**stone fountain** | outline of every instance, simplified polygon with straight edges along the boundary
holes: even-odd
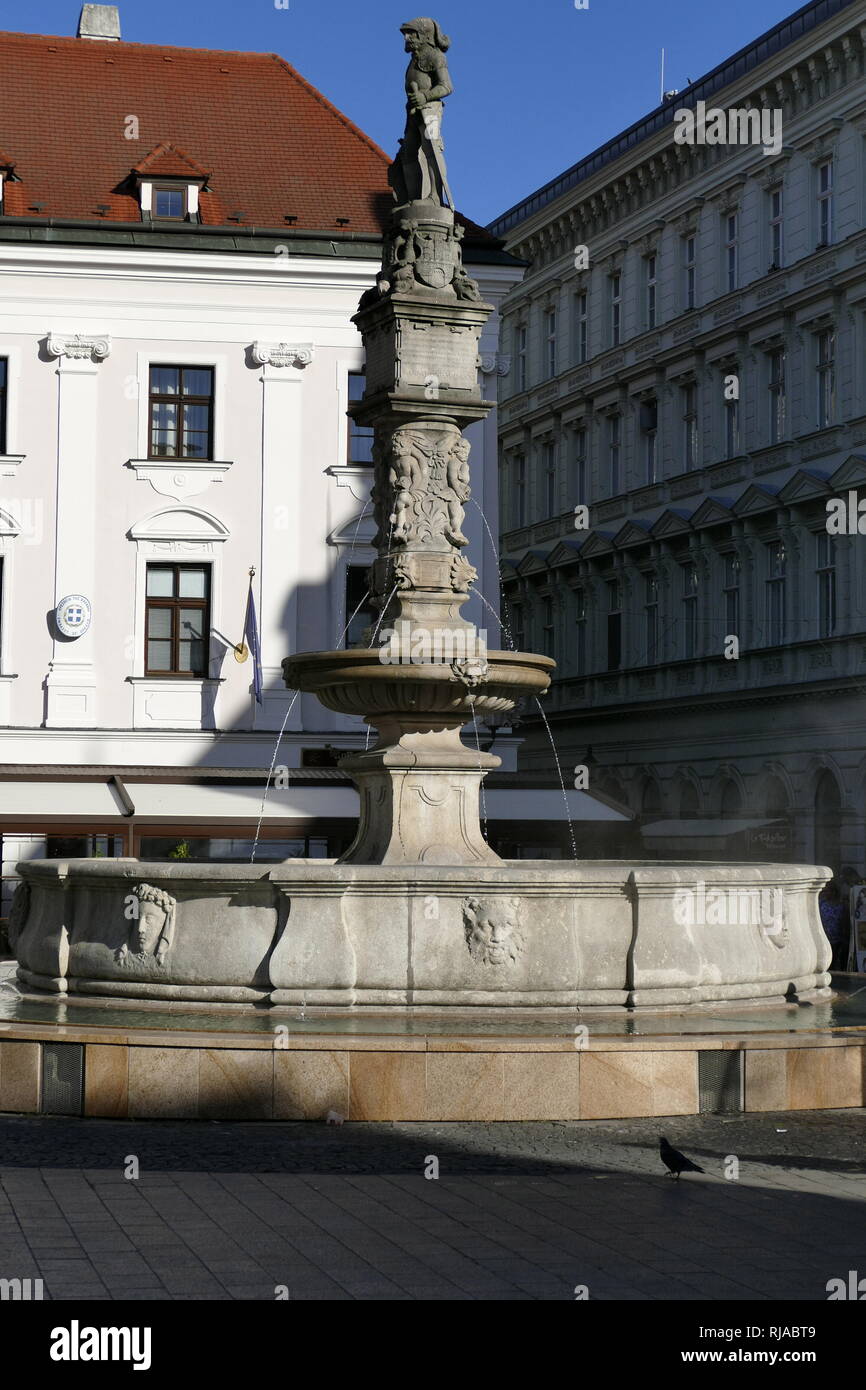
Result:
[[[377,283],[364,295],[355,319],[366,348],[366,393],[351,413],[374,431],[376,550],[369,584],[378,617],[367,648],[298,654],[282,664],[289,688],[314,693],[329,710],[362,715],[378,734],[374,747],[342,759],[361,791],[358,835],[341,861],[293,860],[272,867],[84,860],[22,863],[10,930],[23,988],[69,995],[370,1010],[553,1009],[672,1007],[713,1002],[788,1000],[826,992],[830,950],[820,924],[816,895],[830,872],[809,865],[502,861],[485,841],[478,820],[482,777],[500,761],[460,737],[465,726],[545,693],[555,664],[543,655],[486,650],[479,632],[460,614],[477,573],[464,555],[463,508],[470,494],[469,445],[461,432],[493,407],[480,396],[478,368],[479,335],[491,311],[464,267],[441,138],[443,103],[452,90],[446,59],[448,41],[431,18],[403,25],[408,62],[406,132],[389,175],[395,199]],[[717,911],[688,911],[712,899]]]

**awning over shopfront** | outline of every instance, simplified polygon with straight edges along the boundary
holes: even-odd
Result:
[[[72,777],[66,779],[0,780],[0,830],[6,824],[122,824],[133,818],[138,826],[168,824],[256,824],[263,805],[264,779],[254,785],[213,779],[181,781],[129,780],[116,776],[104,781]],[[629,822],[629,816],[584,791],[569,790],[564,794],[557,788],[486,788],[483,808],[488,820],[506,822]],[[264,805],[264,822],[358,820],[360,799],[354,786],[342,780],[326,785],[312,785],[301,775],[295,783],[290,774],[287,786],[271,784]]]
[[[775,856],[786,857],[791,848],[790,824],[783,819],[718,818],[656,820],[639,828],[648,850],[667,855],[726,855],[732,852],[745,855],[771,859]]]
[[[755,819],[688,819],[676,820],[672,819],[653,822],[641,827],[642,834],[648,838],[727,838],[733,835],[776,825],[778,821]]]

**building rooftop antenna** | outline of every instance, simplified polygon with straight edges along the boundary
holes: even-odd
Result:
[[[661,54],[660,95],[660,105],[678,94],[679,89],[665,89],[665,49],[662,47]]]

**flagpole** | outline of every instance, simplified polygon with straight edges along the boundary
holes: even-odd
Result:
[[[246,644],[246,615],[249,605],[249,598],[253,585],[253,580],[256,574],[256,568],[251,566],[248,572],[249,576],[249,582],[247,600],[245,608],[244,621],[244,631],[240,641],[235,645],[233,649],[236,658],[239,662],[243,662],[247,659],[248,651]]]

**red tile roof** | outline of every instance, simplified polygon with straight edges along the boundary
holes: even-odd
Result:
[[[278,55],[179,48],[0,32],[0,139],[19,181],[6,184],[5,215],[33,217],[32,206],[41,204],[39,218],[140,221],[133,171],[162,145],[167,163],[157,168],[165,176],[191,161],[198,179],[207,171],[211,191],[201,196],[202,222],[222,224],[240,210],[230,225],[336,231],[339,219],[348,219],[345,232],[380,235],[393,198],[387,182],[388,156]],[[138,118],[138,139],[126,139],[131,114]],[[110,209],[100,217],[98,204]]]
[[[211,171],[204,170],[182,150],[172,144],[161,142],[132,168],[137,172],[154,178],[169,177],[183,177],[195,179],[208,178]]]

